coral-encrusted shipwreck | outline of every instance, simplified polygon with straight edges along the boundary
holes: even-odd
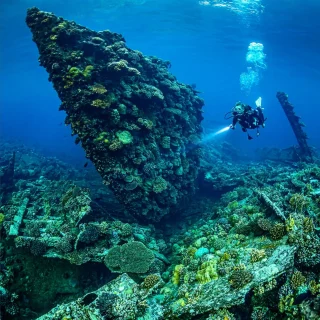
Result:
[[[248,164],[221,160],[231,156],[226,147],[219,158],[219,149],[206,149],[206,167],[202,166],[205,187],[214,192],[223,192],[219,200],[211,196],[200,199],[195,197],[187,209],[181,209],[185,217],[176,224],[172,220],[162,229],[162,224],[143,225],[115,220],[119,210],[93,168],[79,170],[54,158],[46,158],[27,148],[14,144],[2,143],[0,152],[5,160],[0,165],[0,170],[7,168],[7,161],[16,149],[15,172],[11,192],[6,191],[0,202],[0,313],[11,319],[89,319],[152,319],[156,320],[167,319],[235,319],[239,315],[248,319],[318,319],[320,310],[320,280],[319,276],[320,256],[319,218],[320,214],[320,167],[316,164],[301,164],[301,168],[277,162],[252,162],[248,171]],[[220,171],[220,179],[212,179]],[[241,177],[232,183],[233,177]],[[96,195],[108,200],[101,201]]]
[[[120,202],[125,204],[128,210],[134,215],[157,221],[178,203],[180,199],[194,191],[198,170],[200,154],[197,144],[200,138],[203,100],[197,96],[195,90],[190,86],[179,83],[173,75],[168,72],[169,62],[163,61],[155,57],[148,57],[126,47],[124,38],[120,35],[109,31],[96,32],[68,21],[49,13],[33,8],[28,10],[26,21],[32,32],[34,40],[38,47],[40,55],[40,64],[45,67],[62,102],[60,109],[67,112],[65,123],[72,126],[72,134],[77,135],[76,143],[81,142],[87,156],[93,163],[104,180],[105,184],[109,185]]]
[[[293,105],[288,101],[288,95],[283,92],[278,92],[277,97],[287,117],[298,142],[299,146],[299,150],[295,150],[296,152],[296,157],[303,161],[308,162],[313,162],[313,155],[312,150],[309,146],[307,141],[308,137],[303,128],[305,127],[304,123],[300,121],[301,118],[295,114]]]

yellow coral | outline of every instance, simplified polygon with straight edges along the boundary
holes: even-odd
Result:
[[[80,69],[76,67],[71,67],[68,71],[68,75],[72,76],[70,77],[75,77],[80,75],[81,73]]]
[[[119,71],[120,71],[128,67],[127,64],[129,63],[125,60],[121,60],[115,64],[114,69],[114,70]]]
[[[72,87],[74,83],[72,82],[74,81],[67,80],[65,80],[65,83],[64,88],[67,89],[71,87],[71,85]]]
[[[217,261],[214,259],[203,263],[197,273],[196,278],[201,284],[204,284],[213,280],[217,280],[218,278],[217,270],[216,269],[217,265]]]
[[[266,292],[273,290],[277,285],[277,281],[274,279],[271,280],[263,284],[261,284],[255,288],[254,289],[254,295],[259,296],[263,295]]]
[[[95,141],[93,142],[105,141],[103,142],[108,143],[109,142],[106,136],[108,135],[107,132],[101,132],[97,138],[93,140]],[[106,141],[107,139],[107,142]]]
[[[91,75],[91,73],[94,68],[92,65],[87,65],[89,66],[86,66],[83,72],[83,76],[86,77],[90,77]]]
[[[314,230],[314,224],[312,218],[308,217],[305,217],[303,221],[303,228],[304,232],[309,233],[313,232]]]
[[[2,213],[0,213],[0,227],[1,225],[5,219],[5,215]]]
[[[318,285],[317,282],[315,280],[311,280],[309,284],[309,288],[312,295],[319,295],[320,293],[320,282]]]
[[[91,104],[92,106],[100,108],[104,108],[102,109],[109,107],[110,105],[109,103],[105,101],[100,99],[95,99],[97,100],[93,100],[93,102]]]
[[[291,279],[291,285],[293,289],[296,289],[303,285],[306,281],[306,279],[304,275],[299,271],[295,271],[292,276]]]
[[[301,212],[308,204],[309,202],[307,198],[306,198],[301,194],[296,193],[290,198],[289,203],[294,210],[297,211],[297,210]]]
[[[287,232],[293,231],[295,227],[295,222],[292,216],[290,214],[289,219],[286,220],[286,228]]]
[[[281,313],[284,313],[286,311],[290,311],[291,307],[292,307],[294,302],[294,298],[293,295],[288,295],[281,298],[278,306]]]
[[[265,250],[253,249],[251,252],[251,261],[252,263],[257,262],[263,259],[266,255]]]
[[[183,307],[186,305],[186,304],[183,298],[182,298],[180,299],[176,302],[176,303]]]
[[[230,260],[231,259],[231,255],[229,253],[225,252],[225,254],[224,252],[220,259],[220,262],[224,262]]]
[[[79,77],[82,73],[80,69],[76,67],[71,67],[68,71],[66,75],[65,75],[63,79],[65,84],[64,87],[66,89],[70,88],[73,84],[73,81]]]
[[[99,94],[103,94],[107,92],[107,90],[103,85],[99,84],[94,84],[96,85],[92,86],[92,91],[95,93]]]
[[[254,295],[256,296],[260,296],[264,294],[265,293],[265,289],[263,285],[261,285],[257,286],[256,288],[254,288],[253,292],[254,290]]]
[[[57,27],[55,28],[61,29],[65,29],[63,28],[67,27],[67,25],[68,25],[66,21],[62,21],[64,22],[59,23]]]
[[[178,285],[180,281],[180,273],[183,267],[184,267],[181,263],[180,265],[176,265],[174,270],[172,278],[172,282],[176,285]]]

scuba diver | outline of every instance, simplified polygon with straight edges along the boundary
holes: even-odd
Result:
[[[233,118],[232,124],[230,126],[231,129],[235,129],[237,123],[239,123],[241,127],[243,132],[245,132],[249,129],[257,129],[257,137],[260,134],[259,129],[260,126],[264,128],[266,119],[263,114],[263,109],[261,106],[262,98],[260,97],[256,102],[256,109],[254,109],[250,106],[237,101],[236,105],[232,109],[232,110],[225,115],[225,119]],[[248,140],[254,139],[248,134]],[[231,114],[232,116],[226,117]]]

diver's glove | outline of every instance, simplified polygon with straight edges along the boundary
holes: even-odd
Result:
[[[261,108],[262,104],[262,99],[260,96],[255,102],[257,108]]]
[[[232,123],[229,127],[231,128],[229,129],[233,129],[234,131],[235,127]]]

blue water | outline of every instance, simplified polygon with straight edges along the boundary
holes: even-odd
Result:
[[[2,137],[17,139],[27,144],[41,149],[48,154],[80,162],[85,159],[81,147],[74,144],[69,127],[63,126],[64,112],[58,112],[59,100],[44,69],[38,66],[38,53],[25,22],[26,9],[35,6],[96,30],[108,29],[124,35],[130,48],[171,61],[172,71],[179,81],[191,84],[195,83],[205,101],[204,126],[211,132],[222,128],[229,124],[223,117],[238,100],[252,105],[260,95],[263,99],[263,104],[268,121],[259,138],[248,141],[240,129],[224,133],[219,139],[226,140],[247,154],[259,147],[288,147],[296,143],[293,133],[275,96],[278,90],[286,92],[306,126],[311,145],[320,147],[319,129],[320,107],[319,103],[320,71],[320,2],[316,0],[293,1],[285,0],[252,1],[248,0],[220,1],[211,0],[201,4],[196,0],[66,0],[2,0],[0,4],[0,36],[1,59],[0,70],[0,128]],[[263,43],[268,68],[262,71],[260,82],[247,96],[240,88],[239,77],[247,68],[246,55],[248,45],[253,41]]]

